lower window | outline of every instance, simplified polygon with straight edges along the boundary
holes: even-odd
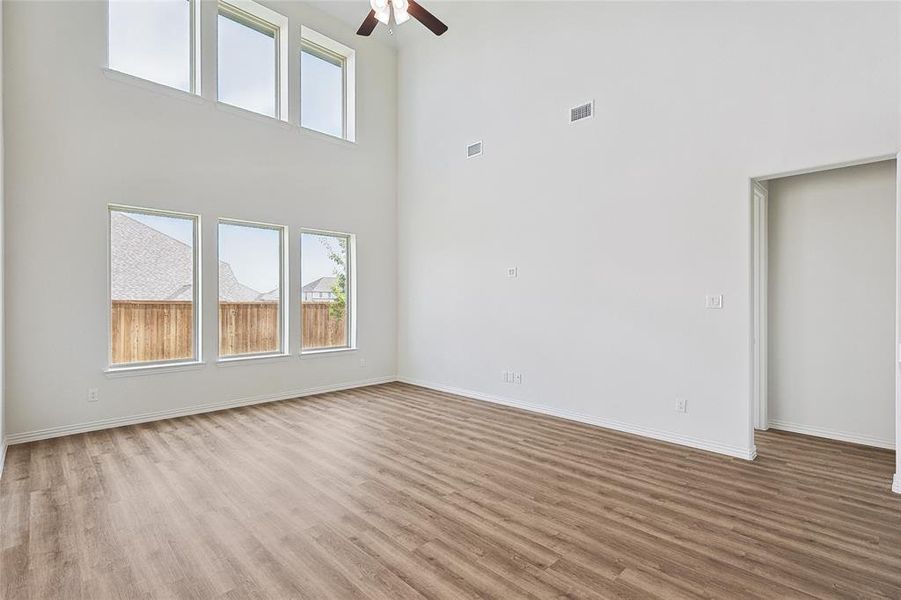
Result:
[[[352,258],[352,237],[347,234],[316,232],[302,232],[301,237],[301,306],[302,314],[301,333],[302,337],[301,344],[302,351],[347,348],[351,346],[352,334],[351,262]]]
[[[197,360],[198,321],[196,308],[198,301],[198,250],[197,246],[198,216],[122,207],[110,207],[110,296],[111,316],[110,339],[110,363],[112,367],[148,363],[164,363]]]
[[[284,231],[281,226],[265,225],[220,219],[218,230],[219,357],[282,353],[284,322],[282,307],[283,291],[283,247]]]

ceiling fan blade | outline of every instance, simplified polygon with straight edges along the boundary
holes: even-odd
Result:
[[[372,33],[376,26],[378,21],[375,15],[375,11],[371,10],[368,15],[364,20],[357,32],[357,35],[364,36],[368,36]]]
[[[407,11],[409,15],[416,19],[436,35],[440,36],[448,30],[448,27],[441,21],[427,10],[413,0],[408,0],[409,4]]]

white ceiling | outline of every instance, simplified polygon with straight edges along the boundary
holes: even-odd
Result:
[[[352,26],[356,29],[360,25],[370,9],[370,5],[368,0],[319,0],[308,2],[311,6],[328,13]]]

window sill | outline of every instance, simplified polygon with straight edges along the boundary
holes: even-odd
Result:
[[[188,362],[177,362],[132,366],[110,367],[103,372],[109,377],[118,377],[147,375],[170,372],[193,370],[204,367],[206,363],[202,361],[192,361]]]
[[[216,365],[220,367],[253,364],[269,362],[277,362],[287,358],[291,357],[291,353],[279,353],[275,354],[262,354],[239,356],[233,356],[220,358],[216,361]]]
[[[339,348],[332,348],[312,350],[302,351],[299,355],[301,359],[312,358],[319,358],[331,355],[356,352],[358,349],[354,347],[343,347]]]
[[[354,147],[357,145],[356,140],[349,139],[347,138],[326,133],[300,125],[299,129],[303,135],[340,145]]]
[[[109,79],[137,87],[197,104],[202,104],[207,102],[203,97],[196,93],[173,87],[114,69],[107,67],[103,67],[102,72]]]
[[[279,126],[285,129],[289,129],[293,127],[291,123],[285,119],[268,115],[225,102],[216,99],[215,103],[216,109],[226,113],[228,113],[251,120],[267,123]]]
[[[290,120],[266,115],[210,98],[205,97],[197,92],[186,91],[108,67],[101,67],[101,71],[108,79],[155,93],[195,104],[211,106],[222,112],[246,119],[278,126],[284,130],[298,129],[302,135],[350,148],[357,147],[357,141],[324,133],[304,127]]]

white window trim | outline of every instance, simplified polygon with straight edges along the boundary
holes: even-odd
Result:
[[[343,121],[341,138],[350,142],[356,142],[355,113],[356,96],[355,87],[355,51],[351,48],[340,43],[306,26],[301,26],[301,53],[308,44],[321,48],[330,53],[343,58],[343,84],[342,113]],[[311,131],[331,137],[336,137],[325,133],[303,127],[302,122],[303,106],[301,110],[298,120],[302,128],[307,131]],[[302,73],[298,79],[297,89],[301,90],[302,78]]]
[[[279,347],[274,351],[268,352],[228,355],[219,355],[218,338],[222,326],[219,320],[219,287],[218,268],[216,277],[217,329],[217,363],[223,363],[243,361],[255,359],[274,358],[290,355],[289,326],[290,298],[288,294],[288,256],[287,245],[289,238],[288,227],[282,225],[237,219],[229,218],[218,218],[217,223],[217,241],[216,245],[217,253],[217,266],[220,259],[219,254],[219,224],[226,224],[275,230],[279,232],[279,258],[280,262],[279,277]]]
[[[346,301],[347,319],[347,345],[338,347],[307,349],[303,349],[303,323],[301,318],[300,339],[300,357],[318,354],[327,354],[351,351],[357,350],[356,314],[357,306],[356,261],[356,235],[350,233],[319,229],[301,228],[299,232],[301,241],[304,234],[323,235],[338,237],[343,237],[347,239],[347,248],[346,267],[348,284]],[[300,284],[302,290],[303,275],[302,271],[303,263],[303,246],[302,241],[299,248],[300,260]],[[301,292],[301,303],[303,298]]]
[[[110,203],[107,207],[107,294],[106,309],[107,347],[107,365],[106,373],[145,372],[149,370],[171,370],[177,367],[194,367],[203,365],[202,338],[202,303],[201,216],[196,214]],[[113,212],[127,212],[151,215],[172,217],[192,220],[194,241],[193,248],[193,279],[192,283],[193,321],[193,356],[187,359],[159,361],[149,361],[112,364],[112,280],[111,274],[112,260],[111,245],[112,223],[111,216]]]
[[[261,362],[276,362],[291,357],[290,353],[266,354],[238,355],[219,358],[215,364],[220,367],[227,366],[253,364]]]
[[[198,96],[202,96],[201,57],[201,0],[186,0],[189,2],[190,22],[189,59],[190,63],[189,90],[184,90],[151,80],[142,77],[125,71],[120,71],[110,66],[109,55],[109,41],[110,37],[109,22],[109,2],[106,3],[107,13],[105,23],[106,42],[105,49],[105,63],[103,68],[108,72],[118,73],[168,89],[175,90],[180,93],[185,93]]]
[[[202,361],[190,361],[188,362],[176,362],[159,364],[149,363],[135,363],[134,366],[109,367],[103,372],[109,377],[117,377],[138,376],[198,369],[203,367],[207,364]]]
[[[217,16],[224,12],[229,17],[240,23],[242,19],[249,17],[272,27],[275,31],[277,53],[276,60],[276,118],[282,121],[288,122],[288,109],[289,105],[288,94],[289,89],[288,80],[289,65],[288,28],[289,24],[288,17],[270,9],[252,0],[230,0],[219,2],[217,9]],[[216,93],[217,101],[227,104],[218,99],[218,82]],[[218,48],[218,31],[217,33],[216,48]]]
[[[359,351],[359,349],[355,347],[343,347],[339,348],[332,348],[309,350],[300,353],[301,360],[313,358],[322,358],[331,355],[341,355],[349,353],[355,353]]]

